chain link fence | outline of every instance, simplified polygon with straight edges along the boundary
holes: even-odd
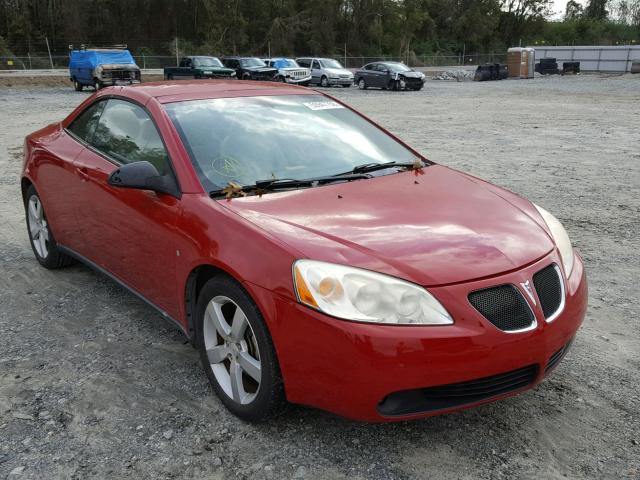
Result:
[[[462,55],[413,55],[408,58],[404,58],[397,56],[359,56],[329,55],[324,56],[339,60],[345,67],[354,69],[375,61],[395,61],[402,62],[411,67],[430,67],[476,65],[487,63],[504,63],[506,59],[506,53],[498,53],[480,54],[474,53]],[[0,70],[31,70],[54,69],[67,69],[69,64],[69,55],[35,56],[29,55],[26,56],[0,57]],[[140,69],[158,69],[177,65],[177,60],[175,56],[168,55],[164,56],[150,56],[141,54],[133,56]]]

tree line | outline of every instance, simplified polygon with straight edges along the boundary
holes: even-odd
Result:
[[[173,55],[177,49],[186,53],[228,54],[327,55],[372,56],[389,55],[409,58],[413,55],[458,55],[462,52],[499,52],[510,46],[538,44],[595,44],[640,43],[640,0],[588,0],[585,4],[569,0],[562,19],[551,19],[551,0],[125,0],[3,0],[0,4],[0,56],[46,53],[46,41],[54,54],[65,54],[70,44],[106,45],[127,43],[134,53],[150,55]]]

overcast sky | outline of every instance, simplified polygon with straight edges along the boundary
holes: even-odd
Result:
[[[566,6],[568,0],[553,0],[553,5],[552,9],[554,13],[555,14],[551,17],[553,18],[560,18],[564,15]],[[584,6],[586,2],[583,0],[578,0],[578,3],[582,4]]]

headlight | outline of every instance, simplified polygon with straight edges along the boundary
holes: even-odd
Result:
[[[567,278],[571,273],[573,267],[574,257],[574,253],[568,234],[558,219],[540,206],[533,204],[537,209],[545,221],[559,250]]]
[[[235,72],[231,72],[230,75],[231,77],[236,76],[236,72],[234,71]]]
[[[422,287],[396,278],[366,270],[312,260],[297,260],[293,268],[295,288],[299,302],[332,316],[353,321],[392,324],[413,324],[444,325],[453,323],[453,319],[441,304]]]

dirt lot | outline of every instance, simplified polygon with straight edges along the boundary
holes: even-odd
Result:
[[[409,423],[378,425],[354,423],[312,409],[294,408],[285,416],[265,425],[244,424],[228,413],[211,392],[195,352],[178,333],[147,306],[106,279],[81,265],[54,272],[39,268],[29,248],[18,187],[22,139],[29,132],[63,117],[88,94],[75,93],[67,86],[0,88],[0,478],[253,478],[640,478],[640,341],[638,289],[640,274],[640,79],[640,75],[616,77],[587,76],[479,83],[429,82],[422,93],[401,93],[331,89],[331,93],[362,110],[436,161],[475,174],[524,195],[558,215],[585,258],[590,282],[590,311],[572,349],[553,375],[537,388],[518,397],[465,412]]]

